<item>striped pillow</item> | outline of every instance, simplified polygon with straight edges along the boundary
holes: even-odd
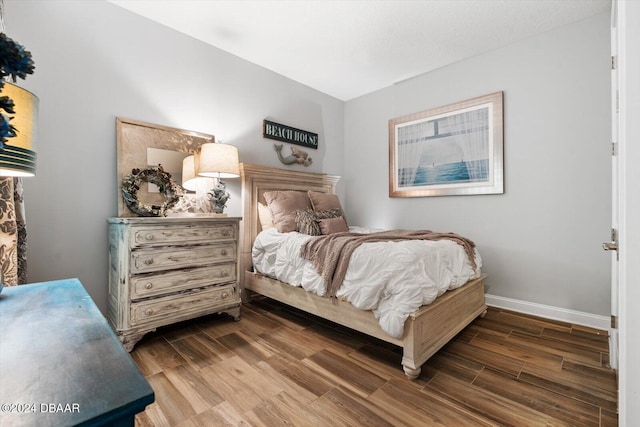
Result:
[[[323,234],[320,225],[320,221],[326,219],[343,217],[344,215],[342,209],[331,209],[320,211],[315,211],[311,209],[296,210],[296,217],[297,231],[301,233],[313,236],[318,236]]]

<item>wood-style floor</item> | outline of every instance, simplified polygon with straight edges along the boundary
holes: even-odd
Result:
[[[156,401],[135,418],[137,426],[425,426],[505,425],[522,426],[613,426],[617,425],[616,375],[608,366],[608,348],[606,332],[491,308],[485,318],[476,320],[424,365],[421,376],[415,381],[407,380],[401,367],[401,353],[399,348],[268,300],[255,301],[243,306],[241,320],[237,323],[225,315],[213,315],[161,329],[143,339],[131,354],[155,391]]]

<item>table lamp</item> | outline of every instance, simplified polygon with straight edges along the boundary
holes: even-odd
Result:
[[[182,186],[185,190],[194,191],[195,193],[194,205],[195,212],[205,214],[212,211],[212,210],[206,200],[206,194],[214,185],[214,179],[206,177],[200,176],[197,173],[198,160],[199,154],[187,156],[183,159],[182,170]]]
[[[235,178],[240,177],[238,152],[237,147],[229,144],[217,143],[205,143],[201,147],[198,164],[198,175],[217,179],[213,189],[208,192],[214,207],[215,212],[221,214],[226,206],[226,201],[231,197],[226,189],[226,183],[220,178]]]

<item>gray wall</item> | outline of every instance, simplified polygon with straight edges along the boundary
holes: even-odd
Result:
[[[482,255],[490,294],[600,315],[610,314],[610,258],[601,250],[601,243],[609,239],[611,204],[610,132],[609,15],[603,14],[434,71],[345,103],[345,158],[346,208],[351,222],[394,228],[423,228],[461,233],[475,241]],[[491,93],[504,91],[505,195],[460,196],[400,199],[388,197],[388,120],[397,117]]]
[[[309,168],[295,167],[303,170],[340,174],[342,170],[344,103],[286,78],[102,1],[25,1],[5,0],[6,33],[32,52],[36,67],[35,73],[18,84],[40,96],[40,112],[37,177],[24,179],[28,234],[28,274],[30,283],[78,276],[103,313],[106,307],[108,271],[106,218],[117,215],[116,151],[115,120],[117,116],[212,134],[239,147],[240,159],[245,162],[281,166],[272,147],[274,141],[262,139],[262,120],[266,118],[319,134],[319,150],[309,150],[314,162]],[[240,216],[239,180],[228,180],[232,198],[227,212]]]

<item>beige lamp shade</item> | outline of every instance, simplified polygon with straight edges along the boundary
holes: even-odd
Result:
[[[36,171],[36,155],[35,144],[37,133],[38,112],[39,100],[34,94],[6,81],[1,91],[1,96],[7,96],[13,100],[15,113],[8,116],[13,117],[10,122],[17,130],[17,137],[9,138],[0,152],[0,176],[12,176],[21,177],[34,176]]]
[[[201,146],[199,158],[198,174],[201,176],[223,178],[235,178],[240,176],[238,152],[237,147],[229,144],[215,143],[206,143]]]
[[[198,176],[197,172],[198,160],[199,155],[191,155],[183,158],[182,171],[182,187],[187,190],[192,191],[197,191],[205,186],[206,189],[213,187],[213,179],[206,177]]]
[[[194,178],[196,177],[195,168],[195,155],[191,155],[183,158],[182,171],[182,187],[187,190],[195,191],[195,183]]]

